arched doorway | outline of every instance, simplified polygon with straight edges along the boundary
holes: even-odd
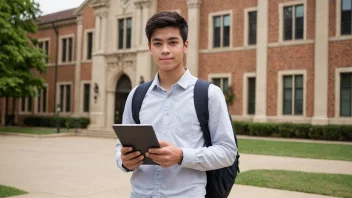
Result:
[[[127,75],[123,74],[120,78],[116,84],[115,99],[115,108],[114,119],[114,123],[119,124],[123,123],[122,122],[122,119],[124,108],[128,95],[130,92],[132,88],[130,79],[129,78]]]

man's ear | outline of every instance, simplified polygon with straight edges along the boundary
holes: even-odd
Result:
[[[187,53],[188,52],[188,48],[189,42],[187,39],[184,43],[184,53]]]

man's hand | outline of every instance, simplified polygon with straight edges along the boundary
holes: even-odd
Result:
[[[121,156],[122,162],[125,167],[130,170],[133,170],[139,167],[143,163],[144,155],[143,157],[139,151],[133,152],[130,151],[132,151],[132,148],[130,147],[122,147],[120,151],[121,151]],[[131,152],[131,153],[129,153],[127,152]]]
[[[152,159],[153,161],[166,168],[172,166],[181,162],[182,156],[182,149],[168,142],[164,141],[160,141],[159,143],[162,148],[156,148],[148,149],[150,150],[146,153],[146,157],[148,157]]]

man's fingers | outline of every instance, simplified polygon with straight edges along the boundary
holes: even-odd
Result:
[[[141,156],[133,158],[134,159],[130,159],[126,160],[127,159],[121,159],[123,160],[123,164],[127,167],[127,166],[131,167],[129,166],[133,166],[137,164],[138,164],[143,161],[144,157],[144,156],[141,155]]]
[[[126,155],[126,154],[121,156],[122,159],[125,160],[130,160],[135,158],[141,155],[142,154],[138,151],[132,153],[130,153]]]
[[[148,153],[151,154],[156,154],[160,155],[165,154],[165,149],[163,148],[152,148],[148,150]]]
[[[172,144],[166,141],[159,141],[160,146],[162,147],[166,147]]]
[[[122,147],[121,150],[120,149],[122,155],[126,155],[125,154],[132,151],[133,150],[132,147]]]

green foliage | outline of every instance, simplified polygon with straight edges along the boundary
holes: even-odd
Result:
[[[352,126],[339,125],[314,126],[307,124],[277,123],[260,123],[242,122],[234,121],[233,123],[237,134],[254,136],[275,137],[296,138],[311,139],[324,140],[347,141],[352,141]]]
[[[234,91],[232,86],[229,86],[228,89],[223,91],[227,105],[232,105],[233,103],[233,101],[235,97]]]
[[[45,73],[45,60],[46,56],[43,50],[36,48],[37,41],[29,36],[29,34],[35,34],[37,30],[38,17],[40,13],[39,5],[32,0],[8,0],[6,1],[0,1],[0,75],[0,97],[8,96],[10,97],[35,96],[36,90],[44,87],[42,79],[36,76],[33,72]]]
[[[1,185],[0,186],[0,197],[7,197],[20,195],[25,194],[27,194],[27,192],[23,191],[24,190],[16,189],[17,188]]]
[[[65,127],[69,129],[72,128],[87,128],[90,123],[90,122],[89,118],[82,117],[78,118],[66,117],[59,117],[60,127]],[[43,117],[35,116],[31,116],[24,119],[24,124],[28,126],[43,127],[56,127],[56,117]]]

